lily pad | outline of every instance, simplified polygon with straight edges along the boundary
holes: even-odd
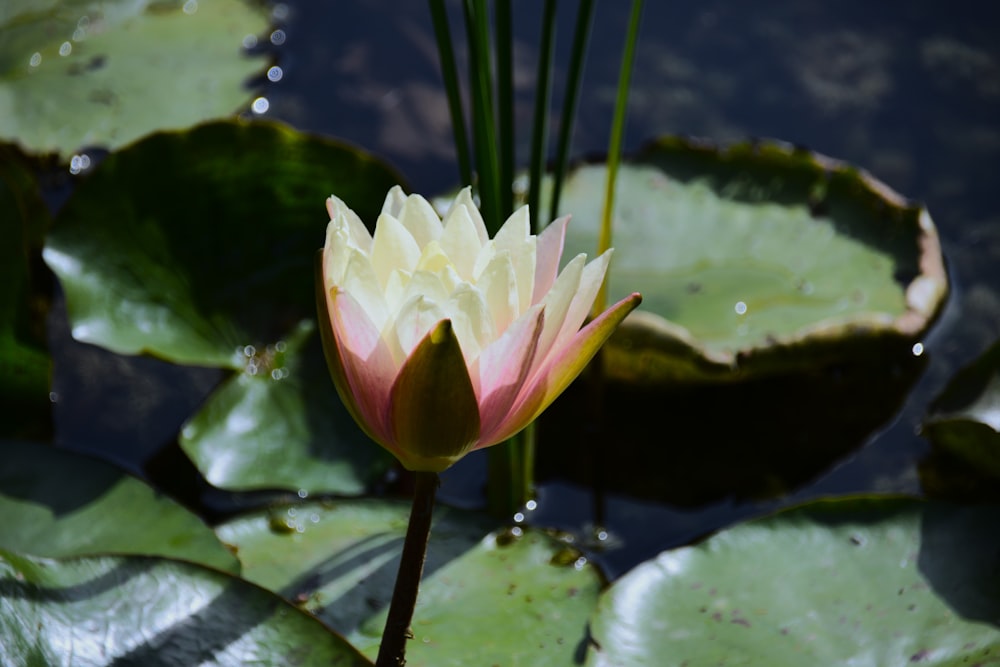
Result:
[[[181,428],[180,445],[209,483],[230,490],[281,488],[307,492],[326,491],[355,495],[364,493],[368,482],[385,472],[389,463],[387,455],[360,430],[340,400],[329,377],[314,322],[305,319],[287,338],[260,350],[245,350],[246,365],[243,371],[228,378],[207,400],[204,406]]]
[[[236,518],[215,528],[219,538],[237,550],[245,578],[280,594],[318,616],[336,631],[349,634],[380,608],[388,605],[392,593],[411,503],[389,500],[346,500],[312,502],[275,507]],[[495,522],[480,514],[438,506],[435,513],[425,572],[429,575],[473,548],[495,527]]]
[[[516,665],[527,667],[574,666],[586,645],[586,622],[604,582],[598,570],[572,546],[539,530],[527,529],[516,539],[508,532],[487,537],[474,549],[434,573],[422,583],[412,625],[414,638],[407,644],[406,663],[409,667],[463,667],[469,665]],[[348,638],[368,656],[375,658],[385,620],[384,612],[372,618]]]
[[[1000,340],[977,360],[957,373],[931,405],[922,431],[944,452],[968,465],[981,475],[985,474],[995,480],[1000,480]]]
[[[77,190],[58,217],[47,240],[43,257],[63,284],[74,338],[125,354],[147,353],[172,362],[244,370],[244,346],[277,342],[303,319],[314,318],[313,267],[315,252],[323,244],[328,220],[323,201],[334,191],[367,219],[374,219],[389,188],[400,180],[389,168],[368,155],[340,143],[309,136],[277,124],[232,122],[209,123],[185,132],[157,134],[109,156]]]
[[[266,591],[230,575],[195,564],[150,557],[86,557],[55,560],[24,556],[0,549],[0,663],[7,665],[84,665],[207,665],[233,667],[249,664],[362,666],[371,665],[340,637],[330,632],[316,619]]]
[[[261,56],[249,56],[241,46],[245,37],[264,33],[270,22],[262,4],[240,0],[116,0],[98,3],[81,0],[8,0],[0,17],[0,31],[5,36],[0,45],[0,135],[14,140],[33,152],[58,152],[64,159],[87,145],[117,148],[155,130],[187,127],[204,120],[230,115],[248,104],[252,94],[245,84],[268,64]]]
[[[0,444],[0,514],[4,519],[4,528],[0,536],[0,547],[21,553],[47,557],[61,557],[112,553],[167,556],[203,563],[225,571],[239,572],[239,563],[199,518],[145,484],[108,464],[48,445],[4,442]]]
[[[386,191],[399,180],[391,169],[364,153],[337,142],[315,138],[272,123],[217,122],[185,132],[156,134],[107,158],[80,186],[57,218],[43,256],[63,284],[73,337],[124,354],[146,353],[176,363],[225,368],[238,372],[190,423],[182,439],[203,472],[219,485],[238,489],[272,487],[357,494],[389,461],[345,418],[316,345],[306,346],[303,321],[315,321],[313,264],[316,250],[323,244],[328,216],[322,206],[333,191],[369,220],[375,220]],[[287,364],[275,367],[274,353],[288,343]],[[291,376],[273,377],[287,370]]]
[[[1000,506],[965,507],[900,499],[845,499],[821,501],[728,529],[695,546],[665,552],[619,579],[603,596],[592,620],[593,641],[587,656],[586,665],[625,667],[660,664],[819,665],[986,664],[1000,652],[1000,575],[998,569]]]
[[[571,665],[583,645],[587,616],[593,609],[604,579],[573,545],[539,530],[525,529],[488,534],[495,523],[484,515],[440,506],[435,511],[428,556],[413,623],[415,637],[407,646],[407,665]],[[386,500],[351,500],[290,505],[240,517],[216,528],[219,538],[235,547],[243,565],[243,576],[296,602],[348,636],[367,656],[376,656],[396,574],[409,512],[409,503]]]
[[[17,149],[0,143],[0,238],[4,239],[0,246],[0,433],[13,437],[24,437],[47,434],[50,428],[50,400],[51,362],[45,343],[45,320],[47,302],[35,280],[31,269],[40,251],[43,233],[50,223],[49,214],[41,198],[35,177],[25,157]]]
[[[613,238],[615,254],[610,273],[609,299],[613,301],[635,290],[644,293],[642,309],[632,314],[604,350],[607,373],[623,380],[654,383],[679,379],[716,382],[794,371],[819,359],[863,354],[872,341],[885,340],[910,345],[920,337],[940,309],[948,288],[937,234],[927,210],[906,200],[861,170],[811,152],[776,143],[744,143],[721,149],[691,140],[665,138],[655,142],[619,171]],[[583,165],[568,177],[560,207],[572,215],[564,257],[596,250],[606,170],[603,165]]]

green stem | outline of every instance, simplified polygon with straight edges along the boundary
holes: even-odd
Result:
[[[513,211],[513,191],[512,186],[514,179],[516,138],[515,134],[513,90],[512,31],[511,0],[495,0],[497,83],[497,112],[499,119],[497,142],[499,149],[499,172],[500,198],[499,202],[500,214],[505,221]]]
[[[441,72],[447,95],[460,174],[461,184],[472,185],[472,174],[470,153],[454,54],[451,44],[451,37],[447,12],[443,0],[429,0],[441,66]]]
[[[489,20],[485,0],[465,0],[464,7],[470,62],[470,86],[472,101],[472,117],[479,193],[484,221],[491,236],[495,235],[505,219],[501,217],[500,200],[500,185],[498,169],[498,150],[492,98],[492,77],[490,53]]]
[[[612,235],[612,217],[614,209],[615,188],[618,166],[620,161],[630,81],[642,9],[643,0],[633,0],[632,10],[622,60],[609,148],[604,205],[598,245],[598,256],[610,248]],[[596,315],[602,312],[606,306],[608,280],[605,279],[595,301],[592,312]]]
[[[577,17],[562,109],[553,175],[553,188],[548,219],[553,220],[558,217],[562,186],[568,164],[571,139],[578,103],[580,86],[587,44],[589,40],[593,18],[594,0],[581,0]]]
[[[548,112],[550,100],[550,88],[555,29],[556,0],[546,0],[544,7],[541,44],[536,77],[535,101],[530,166],[529,191],[529,209],[532,232],[538,234],[539,228],[541,182],[547,156],[548,122]]]
[[[406,640],[412,637],[411,624],[424,565],[429,537],[435,497],[440,481],[436,472],[416,472],[413,503],[394,590],[376,662],[376,667],[402,667],[405,663]]]

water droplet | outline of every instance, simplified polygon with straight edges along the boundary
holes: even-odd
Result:
[[[59,395],[55,392],[50,392],[49,395],[49,399],[51,403],[57,403],[59,399]]]
[[[42,58],[41,53],[36,52],[29,58],[29,65],[32,67],[37,67],[41,64]]]
[[[195,13],[198,9],[198,0],[187,0],[182,8],[185,14],[191,15]]]
[[[525,516],[522,512],[518,512],[513,515],[513,519],[515,523],[520,523],[524,521],[525,520]]]
[[[747,311],[747,307],[746,303],[742,301],[738,301],[735,305],[734,310],[739,315],[744,315]]]
[[[258,42],[257,36],[252,34],[248,34],[242,39],[242,44],[245,49],[251,49],[257,46]]]
[[[72,40],[76,42],[82,41],[86,36],[87,32],[84,27],[79,27],[74,30],[72,37]]]
[[[580,571],[586,566],[587,562],[587,558],[581,555],[573,564],[574,569]]]
[[[78,174],[90,167],[91,163],[89,156],[85,154],[73,155],[70,162],[70,168],[69,170],[71,174]]]
[[[525,508],[529,511],[534,511],[537,507],[537,502],[534,500],[528,500],[525,505]]]
[[[273,31],[270,37],[271,43],[277,46],[279,46],[285,43],[287,38],[285,31],[280,29]]]
[[[267,72],[267,76],[268,80],[272,82],[276,82],[280,81],[283,77],[283,71],[281,67],[277,66],[271,66]]]
[[[271,378],[274,380],[280,380],[283,378],[282,369],[276,368],[271,370]]]
[[[279,21],[283,21],[287,19],[289,14],[289,8],[287,4],[283,3],[276,3],[272,9],[272,16],[275,20]]]
[[[297,514],[297,510],[293,507],[294,508],[289,508],[287,511],[287,515],[290,517],[295,517]]]
[[[595,536],[598,541],[604,542],[608,540],[609,535],[607,531],[603,530],[598,530]]]
[[[60,46],[59,51],[59,55],[64,57],[70,55],[72,51],[72,44],[68,41],[64,41]]]
[[[309,494],[307,490],[303,488],[304,489],[300,489],[297,491],[297,495],[300,499],[304,499],[307,498]]]
[[[320,523],[320,517],[319,515],[314,513],[310,515],[309,519],[311,523],[316,524]]]
[[[282,340],[275,343],[275,349],[280,353],[284,353],[287,348],[287,343]]]
[[[918,357],[922,355],[924,351],[924,347],[922,343],[918,342],[913,345],[912,350],[912,354]]]
[[[251,107],[252,111],[257,114],[263,114],[267,112],[269,108],[269,101],[264,97],[259,97],[252,101]]]
[[[243,349],[243,353],[245,357],[252,358],[256,353],[256,348],[252,345],[246,345]]]

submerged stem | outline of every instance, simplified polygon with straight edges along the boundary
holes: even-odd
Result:
[[[416,472],[413,502],[395,586],[376,662],[376,667],[402,667],[405,663],[406,640],[413,636],[410,628],[427,551],[435,496],[440,481],[436,472]]]

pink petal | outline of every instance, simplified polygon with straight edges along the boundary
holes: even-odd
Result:
[[[555,350],[520,393],[508,415],[488,439],[482,438],[477,448],[485,447],[508,438],[517,433],[539,416],[569,385],[579,374],[621,322],[642,301],[639,293],[633,293],[607,310],[581,330],[563,347]]]
[[[501,337],[483,350],[478,361],[478,370],[480,382],[479,401],[482,438],[491,439],[491,434],[508,414],[512,404],[522,389],[535,356],[539,338],[544,322],[544,310],[540,305],[534,307],[513,323]]]
[[[537,236],[535,281],[531,304],[538,303],[548,293],[555,281],[558,274],[558,269],[563,250],[567,224],[571,216],[567,215],[555,220]]]
[[[326,293],[326,308],[329,313],[333,337],[333,350],[327,350],[328,360],[332,355],[331,367],[336,363],[335,382],[342,399],[355,418],[370,437],[383,446],[393,450],[394,443],[388,405],[390,388],[396,378],[397,370],[388,347],[363,309],[349,293],[333,288]]]

